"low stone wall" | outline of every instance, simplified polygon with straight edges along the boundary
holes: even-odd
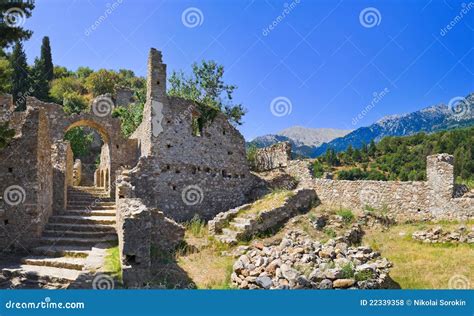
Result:
[[[454,160],[451,155],[443,154],[427,156],[427,181],[378,181],[358,180],[354,181],[346,180],[316,179],[309,179],[310,161],[292,161],[286,171],[300,180],[299,186],[313,188],[322,203],[330,206],[350,208],[360,210],[369,207],[380,209],[386,208],[397,220],[442,219],[465,219],[474,217],[474,199],[468,195],[457,197],[461,194],[455,192],[453,170]]]
[[[294,191],[293,195],[287,197],[281,206],[259,212],[258,214],[250,214],[238,215],[253,205],[247,204],[237,208],[218,214],[214,219],[209,222],[209,230],[210,234],[215,235],[222,233],[229,224],[236,225],[235,223],[229,223],[234,219],[240,219],[244,220],[245,224],[238,224],[241,226],[235,228],[236,235],[234,237],[238,240],[242,240],[277,227],[300,212],[308,211],[317,201],[316,192],[311,189],[301,189]],[[234,242],[229,239],[229,243]]]
[[[213,219],[208,222],[208,226],[209,232],[211,235],[215,235],[221,233],[223,228],[225,228],[231,220],[232,220],[237,216],[239,212],[251,206],[253,204],[244,204],[244,205],[231,209],[228,211],[217,214]]]
[[[287,167],[289,162],[291,158],[291,144],[288,142],[282,142],[271,146],[263,148],[257,149],[255,159],[255,170],[259,172],[272,170],[273,169]]]
[[[424,231],[417,231],[412,234],[413,239],[421,241],[425,243],[463,243],[474,244],[474,226],[468,228],[467,226],[461,225],[456,230],[452,231],[446,231],[439,227],[435,227],[431,229]]]
[[[121,258],[123,275],[123,282],[126,287],[141,287],[150,281],[152,260],[153,260],[152,252],[172,252],[184,238],[184,227],[166,217],[163,213],[156,209],[147,207],[141,199],[133,198],[117,198],[117,231],[119,242],[119,250]]]

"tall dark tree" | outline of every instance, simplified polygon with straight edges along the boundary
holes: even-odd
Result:
[[[31,79],[32,95],[40,100],[45,101],[49,101],[49,84],[48,80],[46,76],[45,65],[43,60],[36,58],[33,66],[31,72]]]
[[[11,57],[11,64],[13,69],[12,82],[12,90],[13,100],[15,103],[17,111],[22,111],[26,109],[26,96],[28,89],[29,91],[30,84],[27,61],[23,46],[21,42],[17,42],[13,50]]]
[[[22,27],[26,18],[30,17],[31,13],[35,6],[33,0],[26,1],[0,1],[0,50],[9,47],[19,41],[25,40],[30,38],[32,34],[31,30],[27,30]]]
[[[50,82],[54,79],[54,66],[53,66],[51,50],[49,37],[45,36],[42,41],[41,52],[40,59],[43,65],[44,76],[45,76],[47,81]]]

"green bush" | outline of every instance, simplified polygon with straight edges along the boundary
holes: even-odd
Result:
[[[343,266],[342,266],[341,270],[342,272],[342,277],[346,279],[348,279],[354,277],[354,267],[352,263],[350,262],[349,262]]]
[[[78,114],[84,111],[87,107],[87,101],[85,97],[76,92],[66,92],[63,96],[63,107],[64,111],[68,114],[74,114],[72,113]]]
[[[342,217],[343,221],[347,224],[351,223],[354,219],[355,217],[352,211],[347,209],[341,209],[337,211],[336,214]]]

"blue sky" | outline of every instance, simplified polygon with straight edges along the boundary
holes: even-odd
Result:
[[[248,139],[296,125],[311,127],[326,127],[350,129],[368,125],[385,115],[409,112],[434,104],[447,103],[454,97],[463,96],[474,90],[474,3],[446,0],[368,1],[340,0],[324,1],[309,0],[265,1],[228,0],[176,1],[129,0],[85,1],[37,0],[33,15],[24,26],[34,31],[34,36],[24,45],[30,62],[39,54],[41,37],[50,36],[54,63],[74,70],[79,66],[114,69],[124,68],[133,70],[137,75],[145,75],[147,56],[150,46],[162,50],[169,72],[181,69],[189,73],[191,63],[205,59],[213,59],[226,67],[225,80],[239,87],[235,95],[235,101],[243,104],[249,110],[239,131]],[[183,12],[191,12],[190,19],[183,22]],[[109,7],[111,11],[105,19],[100,19]],[[274,99],[283,100],[283,104],[272,103]],[[380,95],[374,103],[374,92]],[[368,106],[372,109],[363,111]]]

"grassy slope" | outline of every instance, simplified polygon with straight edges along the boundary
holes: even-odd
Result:
[[[448,288],[449,279],[455,275],[461,275],[465,277],[470,281],[471,287],[474,287],[474,245],[460,244],[462,245],[446,244],[425,244],[411,239],[411,234],[417,230],[424,230],[441,224],[405,224],[395,226],[384,232],[366,232],[363,242],[369,245],[393,262],[394,266],[391,270],[390,275],[394,281],[398,283],[403,289],[444,289]],[[453,223],[442,223],[443,228],[450,229],[456,228],[459,224]]]

